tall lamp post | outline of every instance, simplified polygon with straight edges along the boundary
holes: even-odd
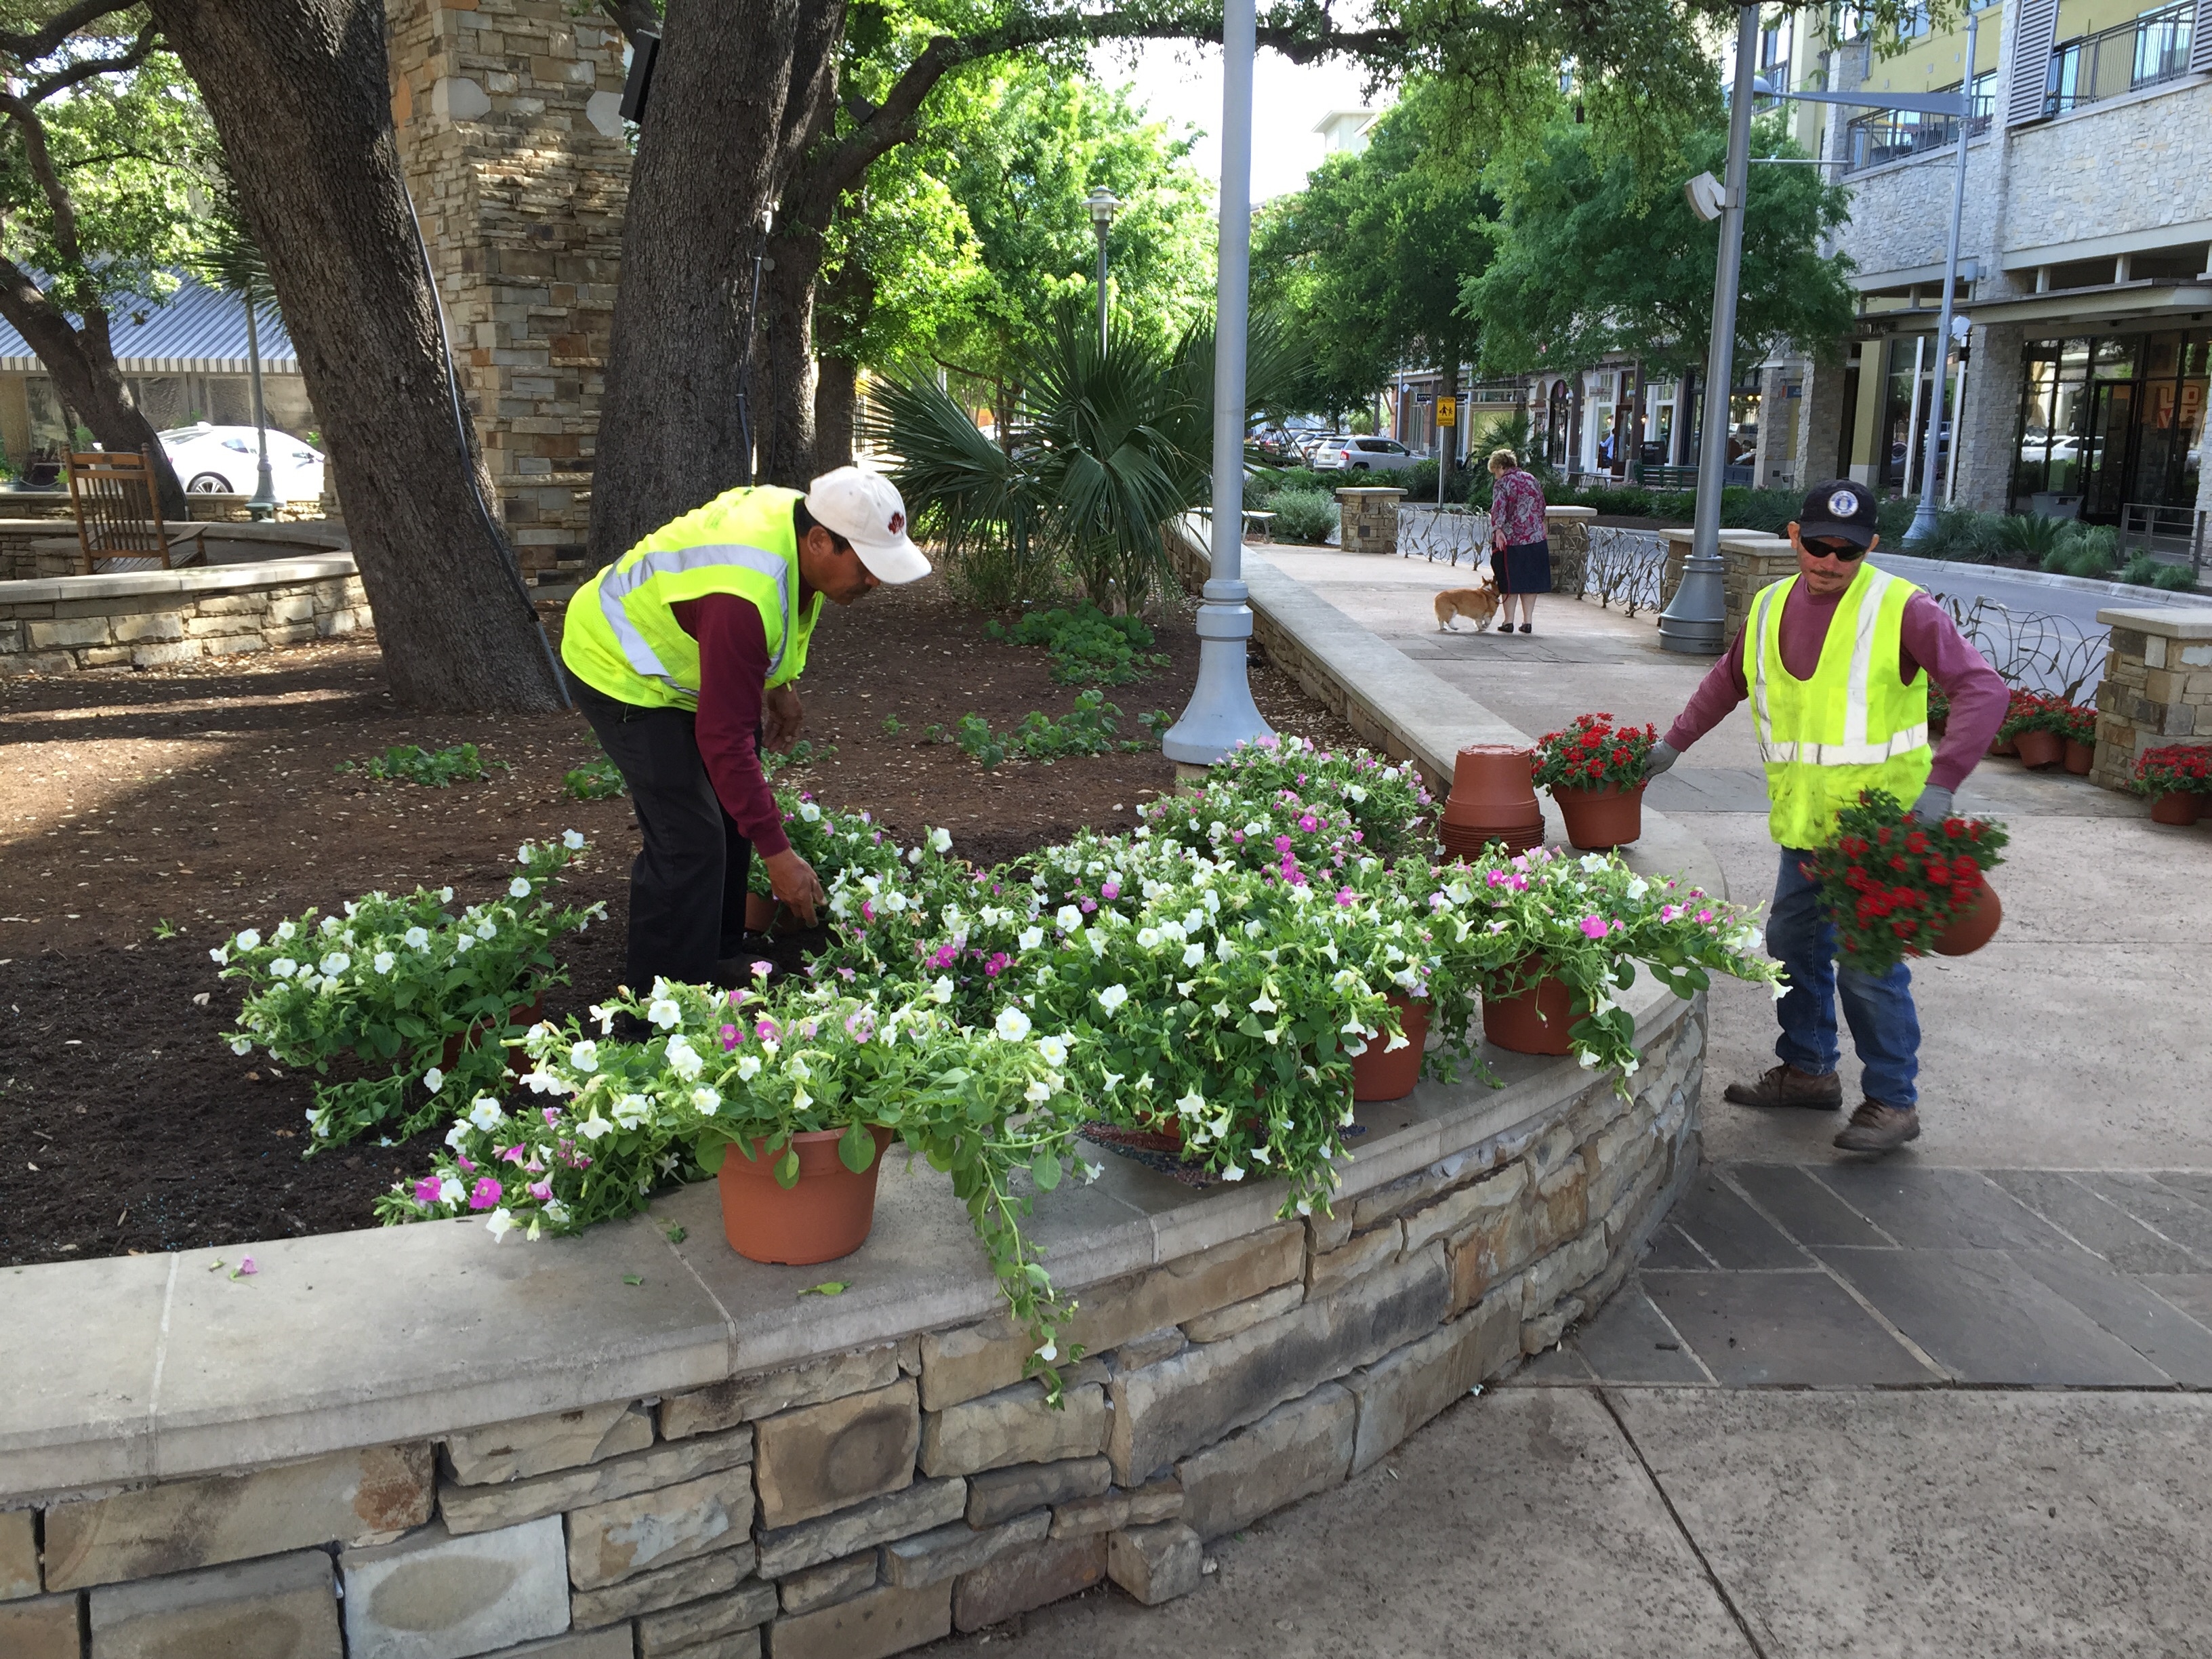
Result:
[[[1192,700],[1163,741],[1164,752],[1181,767],[1211,767],[1240,743],[1273,735],[1250,694],[1246,643],[1253,631],[1253,620],[1241,574],[1250,209],[1251,121],[1255,34],[1255,0],[1226,0],[1224,13],[1224,88],[1218,235],[1210,568],[1196,621],[1201,658]]]
[[[1715,655],[1724,647],[1725,602],[1717,526],[1726,453],[1724,427],[1733,375],[1733,351],[1749,158],[1749,130],[1759,8],[1741,7],[1724,184],[1705,173],[1687,182],[1685,191],[1700,218],[1722,220],[1721,246],[1716,276],[1714,323],[1706,373],[1692,549],[1678,592],[1659,618],[1662,649]],[[1971,96],[1948,94],[1834,93],[1773,88],[1772,97],[1944,115],[1958,120],[1958,150],[1938,345],[1939,353],[1950,337],[1956,286],[1969,123],[1974,110]],[[1944,385],[1939,358],[1922,497],[1905,540],[1908,546],[1934,530],[1932,485],[1939,449]],[[1967,84],[1972,77],[1978,21],[1969,10],[1966,55]]]
[[[251,519],[258,522],[274,520],[278,506],[274,489],[272,471],[268,454],[267,427],[257,319],[258,295],[249,292],[245,297],[250,364],[252,414],[258,438],[257,487],[247,505]]]
[[[1102,355],[1105,352],[1109,334],[1109,270],[1108,235],[1115,213],[1123,204],[1103,185],[1095,187],[1086,200],[1097,244],[1097,283],[1099,340]]]

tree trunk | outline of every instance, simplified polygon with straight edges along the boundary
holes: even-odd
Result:
[[[787,230],[781,227],[770,243],[773,268],[763,274],[761,308],[763,330],[753,380],[756,410],[755,435],[760,480],[763,483],[804,488],[814,474],[817,445],[815,424],[816,387],[813,324],[816,283],[822,254],[823,235],[808,227],[795,226]]]
[[[856,255],[848,257],[823,296],[824,303],[818,313],[817,344],[819,348],[814,406],[815,475],[854,463],[860,365],[854,350],[873,307],[877,284]]]
[[[107,317],[100,308],[88,310],[81,329],[21,270],[9,264],[0,274],[0,313],[29,343],[52,378],[65,409],[85,423],[104,449],[121,453],[149,453],[155,466],[161,514],[165,522],[182,524],[189,520],[189,502],[154,428],[137,404],[113,356]],[[64,449],[76,447],[73,426]]]
[[[363,584],[374,612],[389,686],[403,706],[428,711],[540,710],[562,707],[564,695],[511,551],[486,507],[492,492],[469,421],[457,422],[434,303],[392,129],[383,0],[150,0],[168,42],[197,82],[229,161],[325,435]]]
[[[592,496],[590,556],[604,564],[662,523],[752,477],[737,396],[744,373],[754,257],[763,243],[763,216],[775,205],[791,167],[828,118],[845,6],[838,0],[671,0],[633,171]],[[768,455],[780,386],[756,357],[750,416],[756,444]],[[762,309],[769,308],[771,281],[784,289],[798,276],[811,288],[813,269],[787,270],[779,248],[777,270],[762,272]]]

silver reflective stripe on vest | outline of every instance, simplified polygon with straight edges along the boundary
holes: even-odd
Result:
[[[788,562],[779,556],[758,548],[737,544],[708,544],[679,549],[654,550],[609,571],[600,585],[600,606],[631,668],[640,675],[657,678],[685,695],[696,697],[697,687],[685,686],[671,676],[655,651],[631,623],[623,605],[628,596],[652,578],[714,566],[732,566],[747,568],[775,579],[782,622],[778,647],[767,671],[772,678],[783,659],[790,640],[792,612]]]
[[[1869,584],[1859,599],[1844,718],[1845,741],[1832,744],[1776,740],[1766,693],[1768,646],[1766,626],[1768,608],[1784,585],[1772,585],[1757,595],[1749,637],[1756,642],[1752,689],[1754,716],[1762,762],[1767,764],[1801,763],[1834,766],[1879,764],[1925,745],[1929,736],[1925,722],[1897,732],[1883,743],[1866,741],[1870,673],[1881,603],[1887,586],[1896,579],[1869,565],[1863,579]],[[1778,629],[1772,647],[1778,656],[1780,650]]]

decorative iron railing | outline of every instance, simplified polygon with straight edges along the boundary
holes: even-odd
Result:
[[[2044,114],[2061,114],[2146,86],[2175,78],[2189,71],[2195,0],[2186,0],[2091,35],[2060,45],[2053,50],[2046,82]]]

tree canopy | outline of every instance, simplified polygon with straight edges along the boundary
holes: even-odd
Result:
[[[1710,126],[1688,134],[1662,179],[1626,151],[1604,154],[1588,130],[1561,113],[1535,147],[1491,169],[1505,205],[1492,261],[1462,285],[1466,312],[1481,323],[1484,372],[1503,374],[1577,368],[1616,350],[1636,353],[1651,372],[1671,374],[1703,367],[1709,339],[1720,226],[1698,220],[1674,185],[1680,178],[1723,167],[1726,132]],[[1778,337],[1824,355],[1850,330],[1854,306],[1846,258],[1820,255],[1819,243],[1848,218],[1849,193],[1807,166],[1754,166],[1750,169],[1735,349],[1738,362],[1754,361]],[[1754,134],[1754,155],[1802,155],[1783,139],[1779,123],[1761,123]]]

